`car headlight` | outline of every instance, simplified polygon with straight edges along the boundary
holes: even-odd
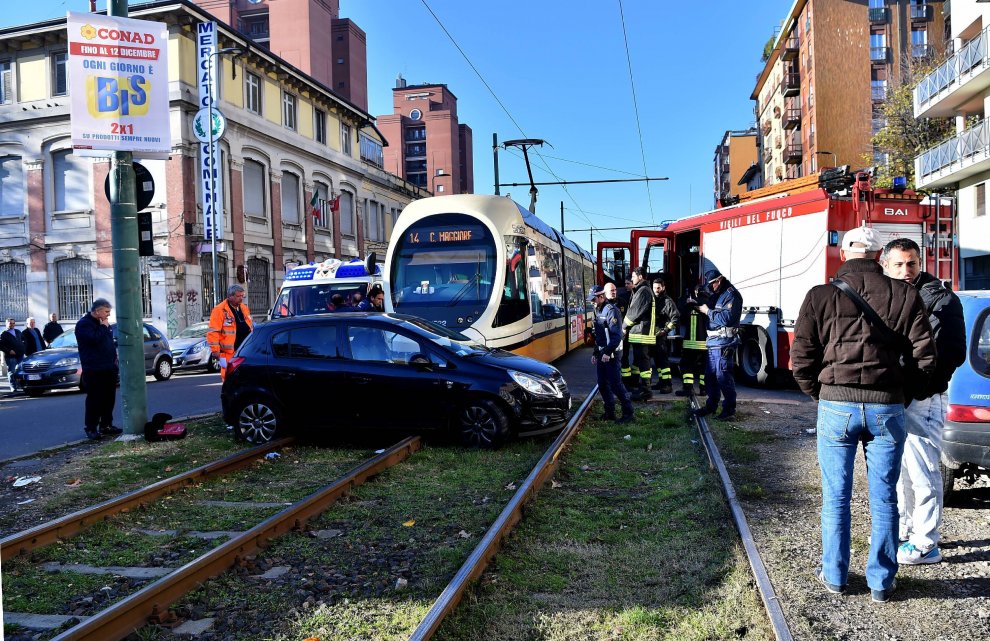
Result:
[[[539,396],[553,396],[557,397],[561,396],[560,392],[552,383],[541,377],[536,376],[512,370],[507,371],[510,376],[520,387],[533,394]]]
[[[54,367],[61,367],[78,366],[80,361],[78,357],[68,357],[58,360],[54,365]]]
[[[196,353],[204,351],[208,349],[208,345],[206,339],[197,343],[193,346],[191,351]]]

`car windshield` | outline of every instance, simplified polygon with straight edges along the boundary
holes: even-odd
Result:
[[[970,360],[974,370],[986,377],[990,377],[990,309],[986,309],[980,316],[974,326],[974,332],[971,341],[972,348],[970,352]]]
[[[350,282],[346,282],[303,285],[297,285],[283,288],[272,310],[271,317],[275,318],[324,313],[336,311],[356,311],[352,308],[359,302],[355,294],[360,294],[360,298],[365,297],[368,287],[368,282]],[[340,294],[343,305],[340,310],[335,310],[334,296]]]
[[[209,323],[204,322],[191,325],[187,327],[177,334],[175,338],[179,339],[186,338],[196,338],[205,337],[209,327]]]
[[[405,321],[420,330],[430,340],[437,345],[460,356],[465,356],[489,352],[488,348],[481,344],[460,333],[424,319],[418,318],[410,318]]]
[[[77,343],[74,330],[70,329],[61,334],[50,343],[50,348],[73,348],[77,347]]]

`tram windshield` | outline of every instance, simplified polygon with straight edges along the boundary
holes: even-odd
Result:
[[[496,245],[486,227],[473,217],[461,214],[440,214],[420,221],[408,228],[396,242],[395,258],[390,268],[392,301],[395,311],[422,317],[452,328],[469,326],[483,313],[492,297],[494,280],[496,276]]]

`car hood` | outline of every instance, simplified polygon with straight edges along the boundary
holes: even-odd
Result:
[[[180,349],[184,350],[192,346],[205,340],[205,337],[199,337],[197,338],[177,338],[169,341],[169,345],[172,350],[176,350]]]
[[[547,378],[557,373],[556,369],[552,366],[529,357],[518,355],[508,351],[495,349],[481,355],[469,358],[470,360],[508,370],[514,370]]]
[[[53,362],[65,357],[78,357],[78,349],[74,348],[50,348],[33,354],[25,358],[21,364],[36,362]]]

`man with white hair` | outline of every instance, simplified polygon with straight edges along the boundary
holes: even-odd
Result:
[[[912,400],[904,391],[911,382],[923,387],[935,369],[935,344],[925,308],[916,289],[906,282],[886,277],[876,259],[883,246],[877,231],[863,226],[845,233],[840,250],[841,264],[832,283],[811,288],[804,300],[795,325],[791,354],[793,375],[801,390],[818,401],[817,446],[822,483],[822,563],[815,576],[831,594],[845,591],[850,561],[851,501],[854,463],[858,447],[862,444],[866,460],[872,531],[865,571],[873,602],[887,602],[896,587],[898,535],[897,483],[906,436],[904,406]]]
[[[25,346],[25,356],[47,349],[48,345],[43,337],[41,332],[36,326],[36,320],[32,317],[27,317],[25,324],[25,328],[21,335]]]

